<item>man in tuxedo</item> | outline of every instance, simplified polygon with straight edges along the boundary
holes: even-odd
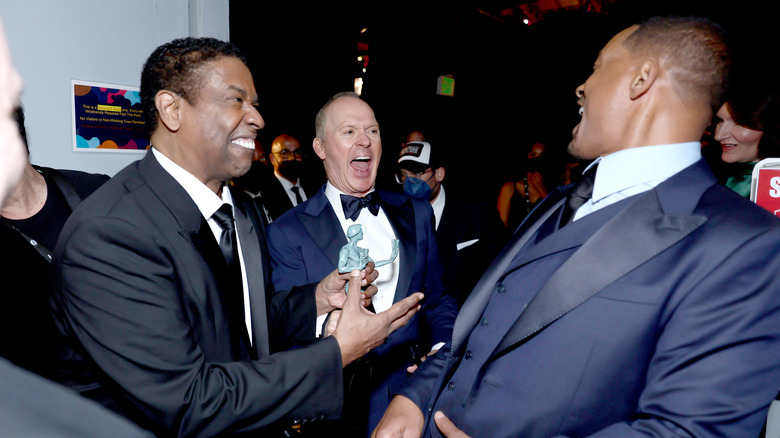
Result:
[[[388,395],[405,379],[407,367],[413,364],[412,352],[416,358],[438,348],[437,344],[449,341],[457,309],[455,301],[443,288],[443,271],[436,247],[432,211],[427,202],[394,192],[376,191],[374,187],[382,148],[379,127],[371,107],[355,93],[338,93],[318,111],[315,123],[316,137],[313,142],[313,150],[323,162],[328,180],[324,187],[307,201],[286,213],[272,223],[269,229],[269,247],[272,259],[274,285],[279,290],[306,283],[338,267],[339,250],[347,243],[347,230],[351,225],[361,224],[364,238],[359,244],[369,250],[369,256],[376,261],[388,259],[392,251],[392,239],[399,239],[399,254],[395,261],[382,267],[376,282],[379,291],[373,298],[374,309],[379,312],[419,290],[425,293],[420,315],[389,337],[386,343],[369,354],[349,376],[371,376],[365,384],[352,384],[345,409],[351,415],[346,424],[355,434],[365,436],[378,421],[389,401]],[[370,395],[358,395],[367,389]]]
[[[268,252],[264,245],[265,229],[255,204],[239,190],[231,190],[224,182],[247,171],[251,164],[255,136],[265,123],[255,107],[258,99],[252,77],[242,55],[233,44],[209,38],[183,38],[158,47],[144,65],[141,78],[141,97],[152,147],[145,157],[125,168],[76,208],[62,231],[54,256],[58,287],[53,297],[54,309],[66,333],[73,338],[98,369],[123,412],[158,435],[219,436],[248,431],[263,436],[284,436],[290,424],[340,416],[343,397],[342,368],[374,348],[415,313],[419,294],[376,316],[362,307],[376,290],[370,285],[363,295],[359,290],[377,277],[371,268],[342,275],[334,271],[307,285],[274,292],[271,286]],[[331,337],[283,352],[291,344],[313,339],[315,316],[343,306],[343,312]],[[344,286],[349,280],[351,294],[345,297]]]
[[[478,199],[469,199],[454,192],[446,191],[443,182],[447,171],[439,150],[434,150],[430,142],[424,141],[413,141],[405,144],[400,153],[397,166],[396,181],[403,186],[404,192],[413,197],[429,201],[434,212],[437,244],[440,256],[447,275],[449,290],[461,306],[476,283],[506,242],[506,230],[493,203]]]
[[[730,62],[728,48],[718,27],[705,19],[668,17],[651,19],[620,32],[602,49],[586,82],[576,89],[581,116],[568,150],[575,156],[595,161],[578,185],[555,190],[527,218],[475,288],[457,318],[451,345],[427,360],[393,400],[374,436],[480,436],[503,437],[596,436],[600,437],[757,436],[780,381],[780,221],[719,184],[701,157],[699,139],[719,106]]]

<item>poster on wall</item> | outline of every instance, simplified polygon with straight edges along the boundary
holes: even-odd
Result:
[[[150,142],[145,130],[139,89],[127,86],[86,81],[71,79],[71,89],[73,116],[73,151],[125,152],[142,152],[148,149]]]

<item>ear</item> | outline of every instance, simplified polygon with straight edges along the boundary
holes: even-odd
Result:
[[[324,160],[326,155],[325,152],[321,139],[319,137],[315,137],[313,141],[313,145],[312,146],[314,151],[321,160]]]
[[[445,176],[445,169],[444,167],[440,167],[438,168],[437,168],[434,174],[435,179],[440,183],[442,182]]]
[[[155,105],[157,109],[159,117],[159,121],[171,132],[177,132],[181,125],[181,117],[179,105],[180,96],[168,90],[160,90],[155,97]]]
[[[631,81],[630,88],[630,98],[633,100],[638,98],[645,94],[652,86],[658,75],[659,65],[656,59],[651,58],[644,61],[638,72]]]

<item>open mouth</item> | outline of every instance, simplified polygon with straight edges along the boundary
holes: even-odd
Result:
[[[351,165],[355,170],[360,171],[366,171],[370,168],[370,164],[371,160],[370,157],[357,157],[351,161]]]

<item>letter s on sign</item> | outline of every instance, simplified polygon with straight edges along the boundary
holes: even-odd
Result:
[[[769,191],[770,196],[774,198],[780,198],[780,177],[775,177],[771,178],[770,183],[771,188]]]

